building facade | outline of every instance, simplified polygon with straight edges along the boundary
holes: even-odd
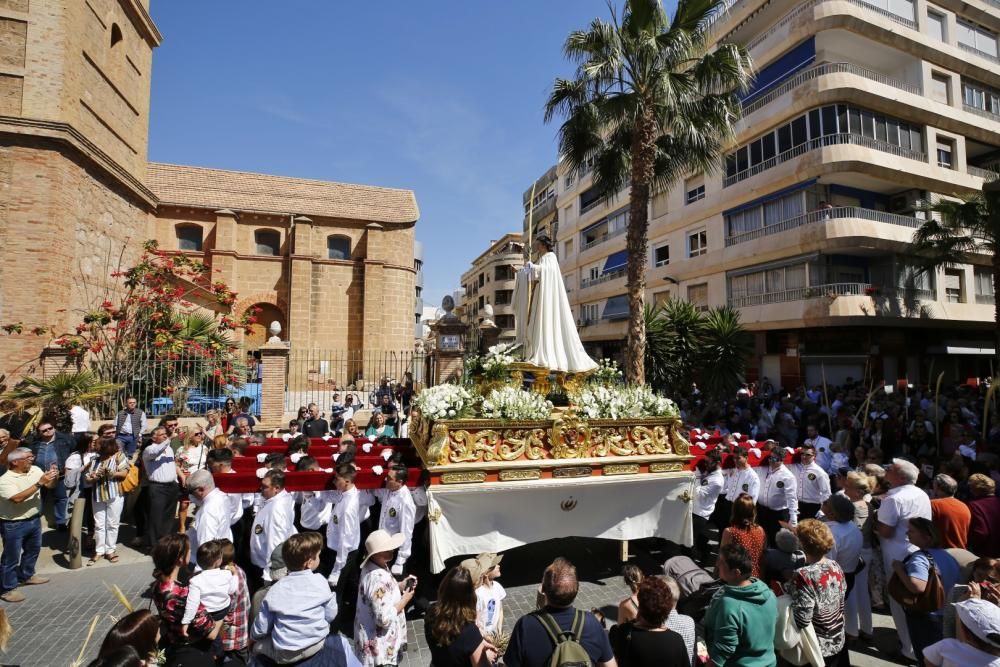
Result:
[[[927,381],[930,364],[953,379],[988,375],[994,297],[987,256],[976,256],[973,264],[917,275],[905,263],[914,231],[924,220],[920,202],[972,194],[993,178],[1000,162],[1000,6],[991,1],[861,0],[738,0],[714,22],[714,38],[746,46],[758,67],[757,81],[743,99],[744,116],[719,174],[691,174],[669,192],[658,193],[651,205],[646,301],[684,298],[705,308],[728,304],[738,309],[756,337],[755,374],[789,385],[818,383],[824,371],[829,382],[862,377]],[[589,173],[574,173],[559,165],[559,255],[584,342],[593,354],[617,354],[625,334],[625,236],[627,192],[603,204],[591,187]]]
[[[414,229],[419,213],[411,191],[147,163],[150,86],[154,50],[162,38],[149,14],[149,0],[7,0],[0,3],[0,235],[6,256],[0,267],[0,323],[22,322],[26,329],[52,326],[57,335],[72,331],[82,314],[110,290],[109,273],[138,259],[144,240],[156,238],[164,250],[191,253],[211,264],[214,272],[241,294],[237,309],[261,305],[263,322],[280,321],[293,344],[300,347],[412,349],[415,293]],[[47,338],[31,336],[0,336],[0,374],[26,374]]]
[[[540,233],[544,233],[554,241],[558,234],[558,209],[557,205],[558,183],[558,165],[553,165],[523,193],[522,199],[525,213],[523,221],[523,227],[525,239],[532,238]],[[529,221],[533,227],[529,231]]]
[[[460,305],[461,316],[472,325],[472,337],[477,339],[479,325],[485,317],[484,312],[487,305],[493,308],[493,321],[500,329],[499,342],[512,342],[515,336],[514,325],[513,295],[515,274],[524,264],[524,246],[521,233],[508,233],[498,240],[492,241],[488,249],[472,261],[469,269],[461,275],[463,293]]]

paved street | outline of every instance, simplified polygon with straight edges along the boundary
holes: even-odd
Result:
[[[98,625],[84,655],[84,664],[94,655],[106,630],[124,611],[107,586],[115,583],[136,606],[149,606],[149,600],[142,597],[151,580],[152,565],[148,559],[134,552],[122,551],[123,561],[114,565],[105,563],[75,571],[61,570],[51,559],[42,569],[52,575],[51,584],[25,589],[29,600],[16,605],[6,605],[15,630],[8,652],[0,658],[1,664],[28,667],[67,667],[79,655],[92,619],[99,616]],[[509,631],[518,617],[534,609],[536,591],[542,570],[556,555],[566,556],[578,566],[581,580],[578,606],[586,609],[601,608],[613,618],[618,602],[626,595],[617,564],[617,543],[567,538],[509,551],[504,561],[502,582],[509,593],[505,605],[505,629]],[[409,622],[409,649],[401,665],[425,667],[430,662],[421,619]],[[662,543],[648,540],[632,544],[632,559],[649,573],[670,554],[660,550]],[[851,664],[860,667],[880,667],[899,663],[888,661],[876,647],[862,653],[851,652]],[[889,616],[876,616],[876,646],[891,647],[896,640]],[[421,591],[433,589],[434,582],[422,582]]]

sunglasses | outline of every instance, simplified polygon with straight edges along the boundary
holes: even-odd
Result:
[[[40,429],[41,434],[42,433],[46,433],[53,432],[55,429],[52,427],[48,427],[50,428],[46,428]]]

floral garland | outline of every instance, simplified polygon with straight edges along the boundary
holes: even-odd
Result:
[[[512,387],[503,387],[491,391],[482,403],[482,417],[489,419],[514,420],[529,420],[548,419],[553,405],[538,393]]]
[[[463,386],[452,384],[443,384],[425,389],[413,398],[413,405],[420,411],[424,418],[431,420],[460,418],[469,415],[472,411],[476,401],[472,394]]]
[[[635,386],[617,387],[613,389],[603,386],[588,386],[570,395],[572,402],[581,416],[590,419],[617,419],[655,417],[679,417],[679,411],[675,403],[668,398],[659,395],[646,386]]]

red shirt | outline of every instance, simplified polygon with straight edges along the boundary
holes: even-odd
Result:
[[[968,532],[971,520],[971,513],[968,506],[963,502],[953,497],[931,499],[932,520],[941,537],[940,548],[957,548],[966,549]]]

